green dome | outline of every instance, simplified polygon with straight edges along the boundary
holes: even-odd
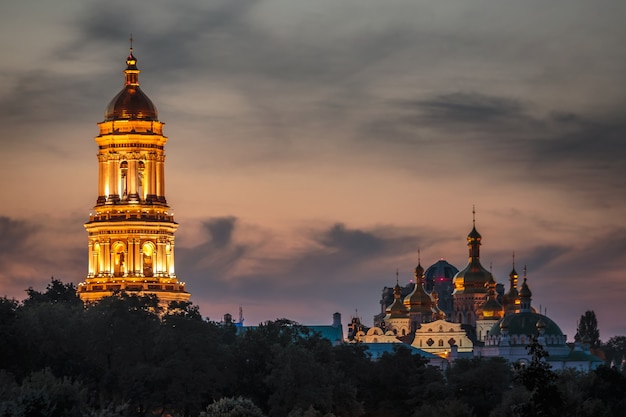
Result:
[[[539,327],[543,329],[543,335],[548,345],[560,345],[565,344],[565,337],[559,326],[552,320],[546,316],[535,312],[520,312],[520,313],[508,315],[496,322],[488,334],[495,337],[502,335],[502,330],[508,330],[508,336],[512,341],[517,340],[518,342],[512,344],[528,344],[528,338],[537,336]],[[525,343],[521,342],[520,336],[525,336]]]

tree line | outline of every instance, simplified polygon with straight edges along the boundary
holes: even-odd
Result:
[[[20,302],[5,297],[0,299],[0,417],[77,417],[168,416],[239,417],[384,417],[562,416],[622,416],[626,405],[626,378],[620,370],[604,367],[589,373],[573,371],[554,372],[544,360],[546,354],[538,343],[530,346],[533,360],[527,367],[517,368],[500,358],[459,359],[444,372],[429,366],[426,360],[401,346],[373,362],[365,346],[357,344],[334,345],[306,327],[285,319],[266,322],[242,332],[231,324],[222,324],[203,319],[197,306],[186,302],[172,303],[164,310],[155,297],[142,297],[120,294],[86,307],[78,297],[74,286],[52,279],[44,292],[27,289],[27,298]]]

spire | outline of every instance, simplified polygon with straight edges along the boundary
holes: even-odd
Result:
[[[503,303],[507,314],[511,313],[515,313],[519,311],[519,306],[520,302],[518,288],[518,274],[515,269],[515,251],[512,254],[512,269],[509,275],[509,279],[510,285],[509,291],[504,295],[503,299]]]
[[[519,293],[520,301],[520,312],[531,312],[531,301],[532,293],[529,288],[527,282],[527,275],[526,277],[527,270],[525,265],[523,270],[524,276],[524,280]]]
[[[481,244],[481,235],[477,232],[476,227],[475,214],[476,214],[475,210],[475,206],[473,206],[472,215],[473,213],[473,227],[467,238],[468,245],[469,251],[469,255],[470,261],[479,259],[479,247]]]
[[[408,317],[408,309],[404,305],[401,299],[402,293],[402,288],[399,284],[398,269],[396,269],[396,285],[394,289],[394,301],[386,310],[387,314],[385,319],[394,318],[399,318]]]
[[[484,285],[488,288],[488,295],[486,300],[481,306],[478,311],[479,317],[485,320],[490,320],[499,319],[503,317],[503,308],[501,304],[497,301],[496,296],[496,289],[497,283],[492,279]]]
[[[473,227],[475,227],[475,205],[473,205],[473,211],[472,209],[473,219]]]
[[[139,86],[138,76],[140,72],[137,67],[137,60],[133,54],[133,38],[131,33],[129,40],[130,42],[129,54],[126,60],[127,67],[125,71],[124,70],[125,76],[125,84],[128,86]]]
[[[415,284],[418,285],[422,285],[423,278],[424,274],[424,269],[421,265],[421,257],[420,250],[418,247],[418,265],[416,266],[414,270]]]

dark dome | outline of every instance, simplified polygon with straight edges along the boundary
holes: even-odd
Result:
[[[139,70],[136,65],[137,61],[132,52],[132,47],[131,51],[126,60],[127,67],[125,71],[125,84],[123,89],[110,102],[105,111],[105,121],[120,120],[139,120],[158,121],[158,113],[156,107],[143,91],[139,88]]]
[[[424,275],[427,281],[451,281],[458,272],[458,269],[443,259],[440,259],[439,261],[427,268]]]
[[[533,337],[537,335],[539,328],[542,328],[549,344],[562,344],[561,340],[564,340],[564,336],[560,328],[556,323],[546,316],[538,313],[530,312],[519,312],[521,313],[507,315],[494,324],[489,333],[490,336],[500,336],[502,332],[501,327],[508,331],[509,337],[520,336]],[[550,343],[551,336],[556,336],[557,340],[556,343]]]
[[[105,121],[134,119],[154,121],[158,120],[158,113],[156,107],[138,85],[126,85],[123,90],[112,99],[105,111]]]

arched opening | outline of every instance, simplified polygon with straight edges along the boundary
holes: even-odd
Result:
[[[142,245],[143,265],[143,273],[145,277],[154,277],[154,265],[155,257],[156,253],[154,244],[151,242],[147,242]]]
[[[113,277],[121,277],[125,275],[126,268],[125,249],[125,245],[121,242],[116,242],[113,246],[113,260],[112,258],[113,264]]]
[[[142,201],[146,199],[146,188],[144,185],[145,177],[144,172],[145,168],[145,164],[143,160],[138,162],[137,183],[137,192],[139,196]]]
[[[127,191],[127,186],[128,162],[123,160],[120,164],[120,182],[121,180],[120,188],[122,191],[122,199],[126,199],[128,190]]]

